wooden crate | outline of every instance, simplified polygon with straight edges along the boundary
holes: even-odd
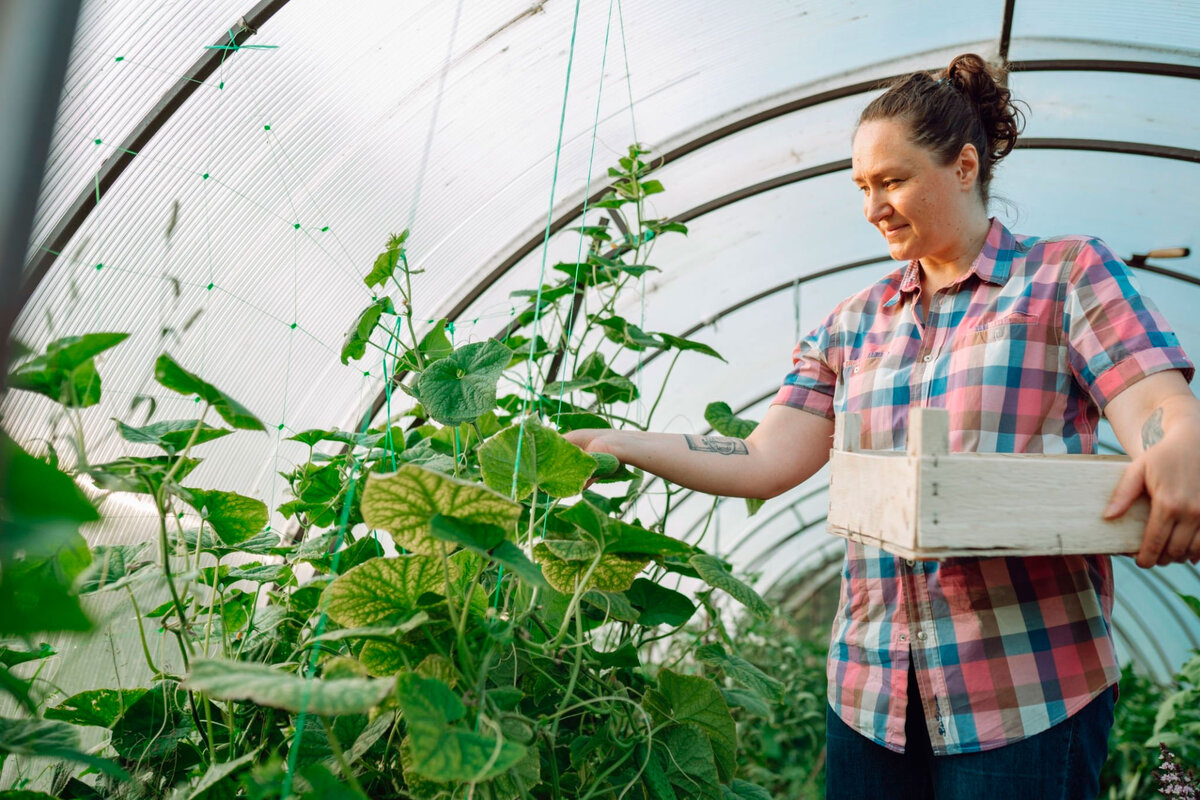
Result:
[[[828,531],[853,541],[876,546],[903,558],[930,560],[958,557],[1134,553],[1139,549],[1150,507],[1144,496],[1120,519],[1106,522],[1101,515],[1129,459],[1123,456],[949,453],[948,413],[940,409],[910,409],[907,451],[864,451],[859,449],[861,422],[857,415],[838,415],[832,458]]]

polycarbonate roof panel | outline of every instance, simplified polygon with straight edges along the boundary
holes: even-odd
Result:
[[[1074,58],[1085,57],[1190,64],[1200,63],[1197,43],[1200,39],[1200,6],[1190,0],[1152,0],[1119,3],[1088,0],[1015,0],[1009,59]]]
[[[37,246],[81,191],[85,190],[106,159],[185,72],[247,9],[246,0],[208,0],[202,3],[177,1],[156,3],[85,2],[79,19],[40,196],[38,215],[30,245]],[[200,93],[217,93],[220,73],[201,86]]]

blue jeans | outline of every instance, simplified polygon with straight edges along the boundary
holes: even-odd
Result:
[[[1099,776],[1107,755],[1108,735],[1114,719],[1114,691],[1111,687],[1074,715],[1044,732],[1007,746],[983,752],[934,757],[923,718],[914,674],[910,671],[908,712],[906,722],[906,753],[900,754],[886,749],[850,728],[827,706],[827,757],[826,800],[981,800],[1018,798],[1022,800],[1094,800],[1099,792]]]

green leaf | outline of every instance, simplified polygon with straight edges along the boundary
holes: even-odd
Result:
[[[737,745],[736,727],[723,696],[714,682],[704,677],[679,674],[667,669],[659,672],[659,691],[648,694],[650,709],[657,722],[671,722],[681,725],[693,725],[704,733],[711,743],[719,777],[723,781],[728,781],[735,773]]]
[[[495,525],[507,532],[513,532],[522,508],[508,499],[484,487],[412,465],[405,465],[396,472],[383,475],[376,473],[370,475],[361,499],[362,516],[370,528],[389,531],[397,545],[410,551],[429,555],[442,553],[442,544],[429,533],[430,520],[437,514],[455,518],[466,523]]]
[[[489,339],[483,342],[467,344],[447,356],[429,365],[421,375],[417,383],[417,390],[422,405],[431,418],[444,424],[453,425],[474,420],[493,409],[496,403],[496,384],[512,357],[512,351],[497,341]]]
[[[452,724],[464,717],[466,709],[453,691],[440,680],[421,677],[413,672],[398,676],[397,695],[408,730],[409,759],[405,766],[426,779],[441,782],[453,781],[478,782],[501,775],[526,757],[527,748],[514,742],[495,739]]]
[[[119,491],[146,494],[158,494],[163,480],[177,461],[181,466],[176,470],[173,480],[177,485],[201,463],[199,459],[166,456],[154,457],[125,457],[106,463],[89,467],[87,473],[101,489],[108,491]]]
[[[173,420],[163,421],[139,428],[129,426],[115,419],[120,435],[126,440],[133,443],[154,445],[163,449],[171,456],[184,450],[195,429],[200,425],[200,429],[196,436],[193,446],[217,439],[233,432],[229,429],[213,427],[199,420]]]
[[[696,606],[687,596],[643,578],[637,578],[626,592],[626,597],[640,613],[637,622],[644,626],[651,627],[662,624],[676,627],[688,621],[695,614]]]
[[[665,344],[652,334],[648,334],[635,325],[620,317],[599,318],[595,315],[589,315],[589,321],[600,327],[605,337],[617,344],[638,352],[651,348],[662,348]]]
[[[76,728],[64,722],[38,719],[0,719],[0,754],[42,757],[83,763],[107,775],[127,781],[131,779],[127,772],[112,762],[81,751]]]
[[[44,353],[20,365],[8,377],[9,387],[39,393],[67,407],[84,408],[98,404],[101,394],[101,381],[95,366],[94,357],[128,338],[128,333],[91,333],[81,336],[66,337],[51,342]]]
[[[122,580],[146,566],[148,562],[135,563],[135,557],[145,548],[145,543],[132,545],[102,545],[94,547],[92,563],[80,576],[78,583],[78,594],[85,594],[126,584]]]
[[[56,650],[47,643],[42,642],[37,651],[20,650],[4,645],[0,645],[0,665],[9,667],[36,660],[41,660],[57,654]]]
[[[660,752],[664,752],[667,776],[670,782],[681,789],[685,798],[707,800],[722,800],[718,770],[711,741],[704,731],[694,725],[685,724],[669,728],[662,736]]]
[[[272,531],[264,530],[249,538],[233,544],[227,544],[217,537],[210,528],[206,526],[199,538],[200,551],[221,556],[234,552],[242,552],[257,555],[279,555],[291,550],[290,545],[282,547],[278,535]],[[195,551],[198,541],[197,531],[185,530],[180,534],[179,539],[189,551]]]
[[[465,595],[475,563],[458,554],[449,559],[444,571],[441,557],[410,555],[391,558],[375,558],[357,566],[337,578],[322,591],[321,606],[333,621],[345,627],[361,627],[382,624],[396,624],[411,617],[420,607],[419,600],[425,594],[444,596],[447,590],[446,581],[448,570],[451,589]],[[474,554],[464,554],[475,560]]]
[[[602,544],[605,553],[637,554],[651,556],[685,555],[694,552],[694,547],[677,539],[642,528],[613,518],[586,500],[554,514],[557,518],[574,525]]]
[[[757,617],[764,620],[771,619],[771,609],[752,588],[728,572],[720,560],[710,555],[701,553],[694,555],[689,559],[689,563],[706,583],[714,588],[721,589],[747,608]]]
[[[707,405],[704,416],[706,420],[719,435],[743,439],[747,438],[756,428],[759,423],[735,416],[727,403],[721,402],[714,402]]]
[[[614,554],[605,554],[600,557],[599,563],[581,588],[585,590],[594,588],[610,592],[622,592],[629,588],[635,578],[650,562],[649,558],[634,555]],[[586,561],[566,561],[556,556],[547,541],[536,544],[533,551],[535,559],[540,565],[547,582],[558,591],[569,594],[575,592],[577,581],[582,581],[594,562]]]
[[[308,640],[308,645],[324,642],[339,641],[350,639],[393,641],[399,636],[415,630],[430,621],[431,617],[425,611],[419,611],[401,625],[381,626],[370,626],[339,629],[325,633]]]
[[[493,525],[468,522],[436,513],[430,520],[430,534],[435,538],[470,549],[482,555],[487,555],[489,551],[506,539],[506,529]]]
[[[308,786],[299,793],[300,800],[367,800],[369,799],[350,784],[338,779],[330,767],[323,763],[309,763],[300,770],[296,785],[299,790],[302,782]]]
[[[665,333],[661,332],[654,334],[662,339],[666,347],[682,351],[692,351],[713,357],[723,361],[726,361],[719,353],[709,346],[702,343]]]
[[[256,749],[240,757],[227,761],[210,765],[202,778],[190,791],[187,795],[186,800],[197,800],[204,797],[220,797],[220,793],[209,794],[210,790],[215,788],[232,775],[253,764],[259,756],[259,750]]]
[[[380,704],[392,692],[392,682],[387,680],[306,678],[261,664],[220,660],[195,660],[182,686],[220,700],[248,700],[259,705],[298,713],[302,711],[323,716],[366,713]]]
[[[484,481],[492,489],[507,494],[515,488],[516,498],[523,499],[533,493],[535,489],[553,497],[568,497],[581,493],[588,479],[597,468],[597,461],[554,431],[527,419],[519,426],[509,427],[489,439],[477,452]]]
[[[511,542],[505,540],[488,555],[491,559],[519,577],[530,586],[544,587],[549,586],[539,566],[530,560],[521,549]]]
[[[407,229],[400,234],[390,236],[385,251],[377,256],[370,273],[364,278],[364,282],[368,287],[381,286],[393,276],[395,268],[400,262],[405,250],[404,245],[409,234]]]
[[[341,363],[348,364],[350,359],[360,359],[365,353],[366,347],[375,328],[383,313],[396,314],[390,297],[385,296],[377,299],[362,311],[355,323],[347,333],[344,339],[340,355]]]
[[[771,794],[761,786],[739,779],[735,779],[730,786],[722,786],[723,800],[772,800]]]
[[[0,610],[0,635],[25,635],[55,631],[89,631],[93,626],[70,587],[90,562],[91,554],[83,538],[77,532],[69,535],[58,550],[47,556],[0,552]],[[0,540],[0,551],[8,550],[16,541],[29,540],[28,531],[36,533],[38,529],[32,528],[27,531],[6,529]],[[39,551],[45,548],[39,544],[35,549]]]
[[[184,369],[167,354],[163,353],[157,360],[155,366],[155,379],[164,387],[185,395],[197,395],[212,406],[227,423],[238,429],[265,431],[265,425],[245,407],[210,384]]]
[[[590,562],[596,559],[600,551],[596,544],[588,541],[570,540],[555,540],[551,539],[544,541],[545,550],[560,560],[572,562]]]
[[[764,699],[756,693],[743,689],[721,687],[721,694],[730,706],[738,706],[755,715],[766,718],[770,718],[771,714],[770,708]]]
[[[236,545],[253,537],[264,529],[269,519],[269,513],[264,502],[232,492],[188,488],[186,501],[195,508],[214,530],[219,538],[227,545]]]
[[[608,429],[613,426],[603,417],[595,414],[576,412],[569,412],[550,416],[561,434],[573,430],[588,428],[603,428]]]
[[[135,703],[147,692],[146,688],[136,689],[98,689],[85,691],[74,695],[64,700],[56,706],[46,709],[44,716],[48,719],[58,720],[76,725],[85,725],[109,728]]]
[[[1200,617],[1200,598],[1194,596],[1178,593],[1177,594],[1197,617]]]
[[[754,665],[737,655],[727,653],[721,644],[714,643],[702,646],[694,652],[694,657],[705,663],[722,669],[728,676],[752,691],[773,702],[782,702],[784,695],[784,684],[777,679],[768,675]]]
[[[29,454],[4,433],[0,431],[0,530],[0,569],[20,551],[30,558],[49,556],[76,538],[80,524],[100,520],[100,515],[71,477]]]

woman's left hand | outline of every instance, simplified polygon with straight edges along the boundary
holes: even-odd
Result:
[[[1144,568],[1176,562],[1200,562],[1200,402],[1190,392],[1178,372],[1150,376],[1115,398],[1105,411],[1119,438],[1134,458],[1121,477],[1104,513],[1106,520],[1121,516],[1144,491],[1150,498],[1150,513],[1136,563]],[[1139,388],[1152,401],[1152,410],[1139,414],[1131,407],[1135,397],[1124,397]],[[1140,448],[1130,429],[1138,416],[1142,418]],[[1153,397],[1154,384],[1163,384],[1167,394]],[[1166,380],[1170,375],[1176,378],[1183,391]]]

